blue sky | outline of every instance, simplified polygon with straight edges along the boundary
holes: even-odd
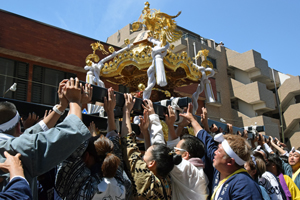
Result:
[[[174,16],[179,11],[183,12],[176,20],[179,25],[200,35],[206,38],[213,39],[217,42],[223,41],[225,46],[240,53],[253,49],[261,53],[262,57],[268,61],[270,67],[287,74],[295,75],[300,75],[299,53],[300,43],[300,14],[299,10],[300,4],[300,0],[211,0],[207,1],[199,0],[187,0],[183,1],[173,0],[149,0],[150,8],[155,8]],[[33,0],[1,0],[0,9],[8,11],[39,21],[105,42],[108,37],[129,23],[136,21],[140,15],[143,8],[145,0],[112,0],[108,1],[100,0],[53,0],[49,1]]]

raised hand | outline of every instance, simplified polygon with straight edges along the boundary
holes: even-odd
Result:
[[[44,119],[54,111],[50,110],[45,110],[45,113],[43,119]]]
[[[174,125],[176,118],[173,108],[169,105],[168,107],[168,111],[169,115],[167,114],[165,114],[165,120],[166,124],[170,127],[170,126],[174,126]]]
[[[82,104],[86,104],[90,102],[92,100],[93,90],[93,86],[92,88],[91,84],[86,83],[85,86],[82,87],[82,91],[81,102]]]
[[[216,124],[212,124],[212,125],[210,129],[211,132],[214,133],[218,131],[218,126],[217,128]]]
[[[114,109],[116,105],[116,95],[114,94],[114,90],[111,86],[108,90],[108,98],[106,97],[104,97],[104,109],[106,113],[113,112]]]
[[[154,110],[152,101],[148,99],[145,99],[144,102],[144,104],[142,104],[143,109],[146,109],[148,111],[149,115],[154,114],[155,114],[155,111]]]
[[[88,128],[92,135],[92,137],[97,136],[99,134],[99,130],[95,125],[95,124],[93,120],[90,124],[90,126]]]
[[[68,103],[69,103],[67,98],[64,95],[64,91],[66,84],[68,81],[68,79],[66,79],[62,80],[59,84],[59,86],[58,91],[57,91],[60,102],[61,107],[63,108],[61,109],[66,109],[68,107]]]
[[[149,120],[149,115],[147,110],[144,110],[143,114],[143,118],[142,116],[139,116],[140,120],[140,122],[139,126],[142,134],[145,135],[143,134],[148,134],[148,129],[150,121]]]
[[[135,103],[135,98],[133,98],[131,94],[128,94],[124,93],[125,104],[123,108],[124,113],[125,111],[130,112],[132,109]]]
[[[231,134],[233,134],[233,128],[232,124],[228,123],[227,122],[228,132]],[[243,135],[242,133],[241,136]]]
[[[192,122],[190,121],[195,120],[193,114],[192,115],[193,105],[190,103],[189,102],[187,112],[185,113],[180,113],[179,115],[185,118],[189,121]]]
[[[202,107],[201,121],[202,124],[204,124],[204,120],[207,120],[207,109],[204,107]]]
[[[26,129],[32,126],[38,122],[39,118],[39,116],[37,116],[33,111],[32,115],[30,112],[27,119],[25,121],[22,117],[21,120],[22,122],[25,129]]]
[[[72,103],[79,103],[77,104],[81,105],[81,91],[82,85],[83,84],[79,83],[79,79],[76,76],[75,80],[72,78],[67,82],[64,88],[64,95],[69,102]]]
[[[244,133],[243,136],[245,139],[248,139],[248,132],[249,131],[245,130],[242,132]]]
[[[18,153],[14,156],[10,155],[9,153],[5,151],[4,154],[4,155],[6,158],[6,159],[4,163],[0,163],[0,167],[2,171],[11,173],[10,174],[10,179],[11,179],[15,176],[20,176],[25,178],[23,169],[22,164],[20,159],[21,155],[22,154]]]

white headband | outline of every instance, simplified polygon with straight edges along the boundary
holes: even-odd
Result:
[[[291,151],[289,152],[291,153],[298,152],[296,153],[300,154],[300,151],[295,149],[295,147],[292,147]]]
[[[259,144],[254,151],[255,152],[260,151],[264,153],[265,155],[266,153],[262,148]]]
[[[240,166],[244,165],[247,162],[243,160],[232,150],[232,149],[227,141],[228,140],[225,140],[222,142],[222,146],[225,152],[232,158],[234,158],[235,162]]]
[[[16,115],[10,120],[0,125],[0,131],[3,132],[4,132],[14,127],[19,121],[19,116],[20,118],[18,111],[17,111]]]
[[[217,141],[220,142],[222,142],[222,146],[224,150],[227,154],[229,156],[234,159],[236,163],[240,166],[244,165],[247,162],[243,160],[234,152],[225,138],[224,138],[222,133],[220,133],[218,134],[213,138]]]

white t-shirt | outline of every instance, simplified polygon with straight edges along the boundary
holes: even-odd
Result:
[[[208,189],[207,187],[208,183],[208,179],[204,172],[203,168],[199,167],[196,167],[188,161],[184,159],[182,159],[182,161],[179,165],[175,165],[173,169],[170,174],[171,174],[172,182],[172,200],[180,200],[185,199],[196,200],[202,200],[200,199],[206,200],[208,195]]]

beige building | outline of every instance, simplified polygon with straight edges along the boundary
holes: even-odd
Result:
[[[197,34],[178,26],[183,33],[181,39],[173,43],[175,47],[173,53],[180,53],[185,50],[192,59],[201,48],[210,50],[208,59],[213,63],[215,72],[215,84],[217,93],[216,100],[218,102],[211,104],[205,103],[205,97],[199,97],[199,100],[207,107],[209,118],[218,121],[222,118],[227,122],[239,127],[254,125],[265,125],[265,134],[281,138],[283,129],[285,139],[288,138],[292,146],[299,147],[300,145],[296,144],[297,138],[300,138],[300,129],[299,125],[300,117],[300,83],[299,76],[295,77],[290,75],[286,75],[270,68],[267,61],[263,59],[260,53],[252,50],[243,53],[239,53],[226,47],[221,43],[217,43],[213,40],[204,38]],[[124,40],[129,39],[132,43],[136,37],[143,29],[137,32],[131,32],[131,24],[129,24],[109,37],[106,42],[121,47],[125,47]],[[195,91],[190,89],[195,87],[182,87],[175,90],[184,96],[191,96]],[[280,109],[282,112],[282,127],[280,121]],[[195,63],[200,64],[202,60],[198,59]]]

